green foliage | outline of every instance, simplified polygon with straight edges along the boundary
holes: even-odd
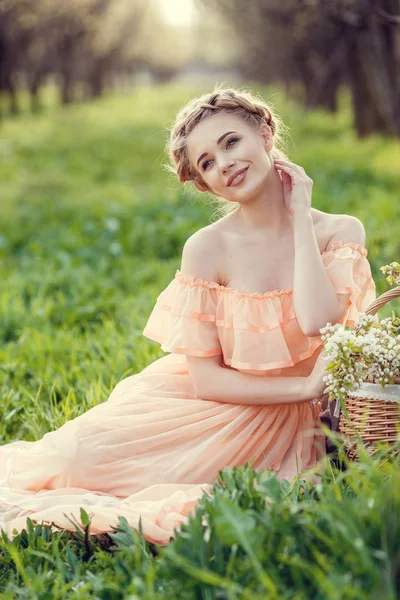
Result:
[[[364,457],[361,463],[348,464],[343,472],[330,469],[327,463],[322,481],[315,486],[299,480],[292,485],[285,481],[279,482],[271,472],[253,473],[248,466],[224,470],[210,492],[210,498],[204,496],[197,508],[196,515],[164,552],[166,567],[165,574],[184,580],[187,597],[207,597],[203,589],[219,587],[227,592],[208,596],[222,598],[263,598],[267,592],[269,598],[374,598],[374,592],[381,598],[395,598],[397,593],[400,558],[398,547],[400,504],[398,460],[390,460],[388,453],[382,451],[377,461]],[[181,576],[182,569],[186,575],[185,579]]]
[[[1,405],[0,444],[17,439],[34,440],[105,400],[120,379],[139,372],[163,353],[141,333],[159,292],[169,283],[179,265],[183,243],[194,231],[210,222],[213,207],[194,201],[190,193],[162,169],[164,143],[176,109],[192,96],[205,90],[160,86],[62,110],[51,106],[38,117],[24,116],[4,123],[0,145],[0,176],[2,183],[0,245],[0,367]],[[399,594],[400,558],[398,548],[400,513],[398,460],[381,455],[338,470],[327,460],[320,484],[279,482],[271,472],[255,473],[248,466],[223,470],[209,497],[204,495],[191,519],[165,549],[150,544],[121,517],[119,526],[109,535],[92,535],[89,516],[83,511],[74,532],[56,532],[27,518],[28,530],[11,541],[0,537],[0,594],[3,599],[48,598],[142,598],[150,600],[184,598],[289,598],[394,600]],[[260,90],[265,97],[272,100],[291,130],[290,158],[303,166],[314,181],[313,207],[332,213],[354,214],[365,224],[370,261],[379,294],[388,286],[378,267],[399,259],[400,209],[397,202],[399,150],[392,141],[377,137],[359,142],[351,130],[348,99],[343,96],[339,115],[304,112],[276,90]],[[379,312],[382,318],[390,315],[390,306]]]
[[[164,598],[291,599],[314,598],[319,600],[376,599],[395,600],[400,592],[400,555],[398,545],[400,533],[400,461],[384,448],[373,458],[363,455],[360,462],[349,463],[341,453],[344,469],[340,471],[325,458],[319,483],[314,485],[299,478],[292,483],[278,480],[273,472],[254,472],[248,465],[223,470],[207,495],[202,497],[191,517],[166,547],[157,547],[145,542],[141,533],[132,529],[123,516],[110,535],[90,535],[90,517],[82,510],[80,527],[76,526],[76,532],[51,533],[49,528],[27,519],[28,528],[10,542],[4,532],[1,546],[0,589],[4,598],[48,597],[53,598],[124,598],[133,593],[142,598]]]

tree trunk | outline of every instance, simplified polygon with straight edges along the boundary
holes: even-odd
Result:
[[[61,97],[61,101],[63,105],[67,105],[73,102],[73,101],[72,78],[68,76],[69,75],[64,73],[62,78]]]
[[[12,73],[7,73],[5,82],[6,86],[6,90],[8,91],[10,103],[9,105],[10,113],[16,116],[20,114],[20,110],[17,99],[17,94],[15,86],[13,80]]]
[[[29,87],[30,95],[30,99],[31,111],[35,113],[40,111],[41,107],[39,92],[43,79],[41,75],[35,75],[32,80]]]
[[[61,78],[61,102],[63,105],[67,105],[73,102],[74,65],[73,57],[74,59],[74,38],[66,37],[62,43],[60,55],[61,61],[61,66],[60,70]]]
[[[94,65],[92,71],[90,75],[89,84],[89,94],[91,98],[98,98],[102,96],[104,89],[104,72],[102,63],[98,60]]]
[[[341,74],[339,70],[335,70],[330,73],[330,77],[327,80],[324,86],[318,87],[315,89],[311,88],[309,92],[309,105],[315,108],[321,108],[333,113],[337,113],[337,97],[341,79]]]
[[[308,54],[306,51],[302,51],[301,52],[299,48],[295,56],[293,56],[294,67],[296,72],[298,73],[298,78],[301,82],[303,87],[304,95],[303,101],[306,108],[312,108],[313,104],[313,100],[311,92],[312,90],[313,73],[308,63]]]
[[[344,34],[342,27],[336,38],[331,40],[327,46],[323,50],[319,49],[319,69],[310,85],[310,102],[313,107],[319,107],[333,113],[337,112],[337,96],[343,77],[343,69],[346,62],[348,45],[348,40]]]
[[[14,115],[18,115],[20,113],[15,85],[14,81],[13,64],[7,45],[3,37],[0,34],[0,91],[3,91],[7,93],[9,100],[9,112]]]
[[[366,26],[359,29],[354,36],[349,53],[349,65],[355,124],[358,135],[362,137],[375,133],[381,133],[396,136],[400,136],[400,112],[398,86],[396,79],[396,74],[394,50],[394,26],[378,20],[374,14],[370,14]]]

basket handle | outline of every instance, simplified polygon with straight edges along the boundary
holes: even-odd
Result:
[[[398,286],[389,290],[378,297],[368,308],[365,313],[372,316],[376,315],[380,308],[392,300],[400,297],[400,286]],[[395,384],[400,384],[400,378],[395,378],[394,381]]]
[[[380,308],[392,300],[396,298],[400,298],[400,286],[394,288],[389,290],[378,297],[364,312],[368,315],[372,315],[372,316],[376,315]]]

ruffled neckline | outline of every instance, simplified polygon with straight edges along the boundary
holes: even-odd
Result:
[[[323,255],[336,250],[344,247],[348,247],[357,251],[362,255],[365,257],[368,255],[368,250],[361,244],[354,242],[344,242],[340,240],[336,240],[332,242],[332,244],[331,248],[322,252],[321,255]]]
[[[223,285],[213,281],[182,274],[178,268],[175,274],[175,279],[182,283],[192,286],[201,286],[210,289],[214,289],[220,292],[233,294],[237,296],[261,299],[269,297],[276,297],[293,294],[293,288],[285,289],[280,290],[276,289],[262,293],[258,292],[252,292],[242,291],[236,288]],[[340,240],[335,240],[329,250],[325,250],[320,253],[321,256],[345,247],[358,251],[362,256],[366,257],[368,253],[367,249],[361,244],[354,242],[344,242]]]

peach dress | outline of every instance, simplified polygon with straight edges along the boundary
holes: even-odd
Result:
[[[325,453],[324,436],[319,430],[320,398],[300,403],[276,405],[240,405],[197,398],[187,367],[186,355],[205,357],[222,355],[226,367],[261,376],[304,376],[309,374],[322,347],[321,337],[307,337],[301,331],[293,309],[293,290],[276,290],[265,293],[247,293],[209,281],[184,275],[178,269],[174,278],[159,296],[143,332],[145,336],[160,343],[163,350],[171,353],[155,361],[142,371],[119,382],[107,400],[35,441],[14,441],[0,447],[0,527],[12,538],[27,527],[25,518],[51,525],[54,532],[60,529],[75,530],[70,519],[80,521],[80,506],[91,516],[91,534],[111,531],[121,515],[137,530],[140,516],[146,541],[166,545],[193,510],[203,492],[208,492],[222,468],[244,465],[248,460],[256,471],[273,470],[278,478],[291,480],[302,471],[311,468]],[[341,322],[353,327],[355,319],[377,298],[365,247],[359,244],[339,242],[321,255],[326,271],[338,294],[351,294]]]

